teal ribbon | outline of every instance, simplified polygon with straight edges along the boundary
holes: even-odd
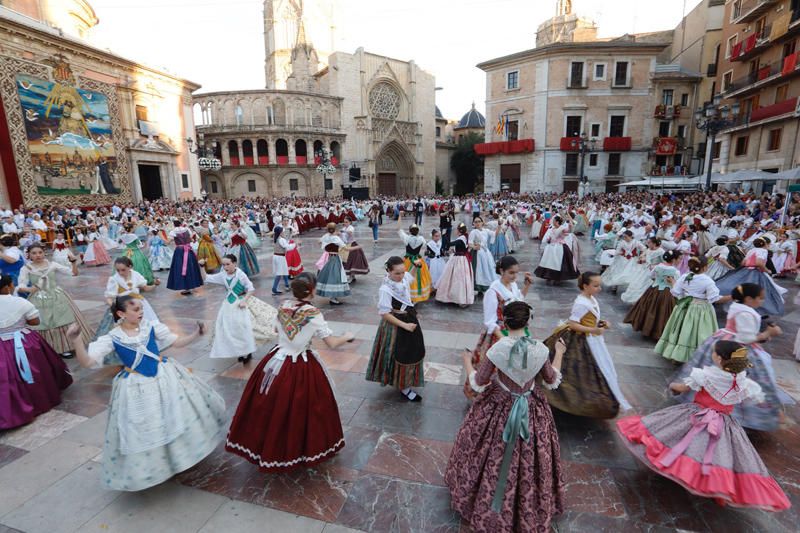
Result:
[[[524,337],[520,337],[513,345],[509,353],[509,367],[514,368],[513,362],[515,357],[518,357],[521,361],[521,369],[527,369],[528,353],[528,346],[534,342],[530,337],[526,336]]]
[[[227,301],[231,304],[235,303],[238,299],[245,291],[245,289],[239,280],[237,280],[236,283],[230,290],[227,297]],[[233,280],[226,280],[226,285],[230,288],[230,282]]]
[[[29,363],[23,344],[23,334],[20,330],[14,332],[13,336],[16,364],[21,377],[27,384],[33,384],[34,381]]]
[[[511,461],[516,444],[517,438],[521,438],[526,442],[530,439],[529,420],[529,413],[528,398],[530,391],[523,394],[518,394],[512,393],[516,398],[503,432],[503,440],[506,444],[503,458],[497,484],[492,503],[492,510],[498,514],[501,510],[506,488]]]

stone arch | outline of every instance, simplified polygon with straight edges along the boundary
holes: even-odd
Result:
[[[254,170],[249,170],[236,174],[231,180],[229,198],[237,198],[243,196],[254,197],[258,196],[267,197],[272,194],[272,188],[270,183],[268,177]],[[255,191],[250,190],[251,185],[250,181],[255,188]]]
[[[272,106],[274,111],[275,125],[287,125],[286,105],[282,98],[277,98],[272,102]]]
[[[252,166],[254,163],[254,147],[252,141],[248,139],[242,141],[242,152],[244,160],[242,165],[248,166]]]
[[[293,195],[297,197],[307,197],[311,195],[311,187],[310,178],[305,174],[296,170],[292,170],[280,176],[274,188],[274,196],[279,197],[289,197]],[[292,184],[297,185],[297,190],[292,190]],[[292,180],[297,180],[293,183]]]
[[[268,124],[267,120],[266,103],[263,98],[256,98],[252,104],[252,121],[253,125],[263,125]]]
[[[414,183],[416,163],[414,158],[407,146],[394,139],[385,143],[378,152],[375,171],[377,179],[376,187],[378,194],[396,195],[415,194]]]
[[[265,165],[269,164],[268,151],[268,142],[264,139],[258,139],[256,145],[256,151],[257,163],[260,165]]]
[[[209,196],[216,198],[227,198],[226,189],[224,177],[222,175],[214,173],[206,173],[204,181],[207,183],[206,190]],[[216,184],[216,190],[214,190],[215,188],[212,184]]]
[[[291,113],[292,125],[298,126],[302,126],[307,125],[306,120],[305,105],[300,99],[296,99],[292,101]]]
[[[236,117],[235,102],[231,99],[227,99],[223,104],[223,125],[236,125]]]
[[[204,106],[199,103],[195,102],[192,107],[193,115],[193,120],[195,125],[206,125],[205,116],[205,111]]]
[[[288,143],[284,138],[280,138],[275,141],[276,164],[280,165],[284,165],[288,164]]]
[[[307,165],[307,142],[303,139],[297,139],[295,142],[295,153],[296,161],[297,165]]]
[[[330,143],[331,161],[334,165],[338,165],[341,160],[341,146],[339,142],[334,140]]]
[[[239,160],[239,148],[237,140],[230,140],[227,144],[228,153],[230,160],[232,166],[238,166],[243,163]]]

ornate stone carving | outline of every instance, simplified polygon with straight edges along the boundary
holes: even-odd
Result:
[[[398,116],[400,108],[400,95],[396,89],[390,84],[386,82],[380,82],[373,87],[369,94],[369,100],[370,114],[374,117],[393,120]]]

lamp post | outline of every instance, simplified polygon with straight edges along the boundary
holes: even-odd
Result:
[[[186,141],[189,153],[196,154],[198,157],[198,163],[201,173],[209,171],[217,171],[221,169],[222,165],[221,161],[214,156],[213,150],[210,150],[205,147],[204,137],[204,133],[199,133],[197,147],[193,150],[194,141],[191,137],[187,137]],[[208,185],[206,182],[203,187],[204,192],[208,190]]]
[[[337,169],[332,164],[330,160],[331,153],[327,148],[324,147],[314,154],[321,159],[321,163],[316,168],[317,172],[323,176],[323,193],[324,197],[327,197],[327,181],[330,175],[335,174]]]
[[[572,148],[577,150],[580,155],[580,174],[579,181],[583,186],[583,196],[587,195],[588,185],[588,176],[585,175],[585,158],[588,153],[592,153],[596,151],[596,139],[590,137],[584,132],[576,137],[578,138],[571,141]]]
[[[722,95],[717,93],[710,102],[706,102],[702,108],[698,108],[694,116],[697,128],[706,132],[707,138],[707,166],[705,187],[706,191],[711,191],[711,179],[713,159],[713,152],[717,134],[722,131],[734,125],[739,114],[740,106],[738,102],[734,102],[731,106],[725,105],[721,107]]]

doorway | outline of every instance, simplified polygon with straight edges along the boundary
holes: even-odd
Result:
[[[578,188],[579,182],[576,180],[564,180],[563,183],[563,192],[578,192]]]
[[[500,168],[501,182],[501,192],[510,192],[519,193],[520,191],[521,164],[501,164]]]
[[[621,183],[621,180],[606,180],[605,185],[605,192],[608,193],[615,193],[619,191],[618,185]]]
[[[160,172],[160,167],[156,165],[139,164],[138,167],[140,184],[143,198],[145,200],[151,201],[163,198],[163,193]]]
[[[378,173],[378,194],[382,195],[395,196],[397,195],[397,175],[394,173]]]

